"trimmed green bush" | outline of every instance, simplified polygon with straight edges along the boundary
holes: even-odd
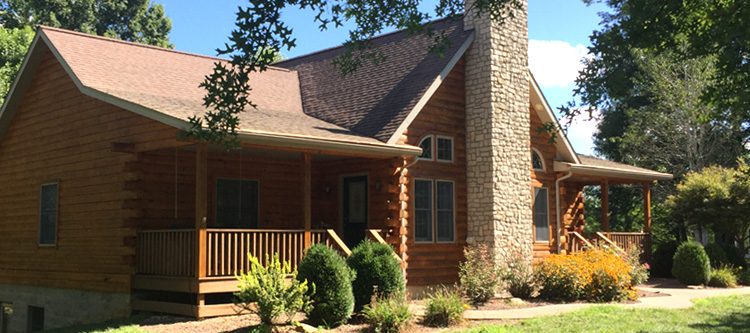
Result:
[[[356,271],[356,276],[352,283],[355,300],[355,311],[359,312],[366,305],[370,303],[373,295],[375,295],[374,287],[377,286],[377,297],[380,298],[386,297],[392,294],[403,292],[405,288],[405,283],[403,274],[399,263],[393,255],[394,253],[393,249],[390,245],[377,243],[366,240],[357,245],[352,251],[352,253],[347,259],[347,265]]]
[[[743,266],[742,269],[738,270],[736,275],[737,277],[737,282],[742,285],[746,286],[750,286],[750,269],[746,267]]]
[[[705,244],[704,249],[709,259],[712,268],[718,268],[727,265],[728,263],[727,255],[726,254],[722,247],[715,243],[710,243],[706,245]]]
[[[727,259],[727,264],[731,265],[735,267],[744,267],[748,266],[744,258],[744,254],[742,250],[732,244],[724,243],[718,244],[724,251],[726,255]]]
[[[425,325],[436,327],[446,327],[460,323],[465,309],[465,305],[462,300],[460,291],[455,288],[449,288],[442,287],[427,295],[426,300],[426,308],[424,318]]]
[[[673,276],[671,272],[673,265],[673,259],[679,243],[675,241],[668,241],[657,245],[656,248],[652,254],[652,259],[650,264],[651,272],[651,277],[672,278]]]
[[[733,288],[737,287],[737,280],[733,269],[724,265],[722,268],[716,269],[711,272],[711,276],[710,280],[708,284],[709,286],[725,288]]]
[[[396,293],[387,297],[374,300],[371,304],[367,304],[363,309],[362,313],[366,321],[373,326],[375,332],[379,332],[394,333],[402,331],[409,323],[413,316],[409,311],[409,306],[404,296],[400,293]]]
[[[692,285],[707,284],[711,276],[710,261],[705,251],[701,245],[695,242],[684,242],[678,247],[674,256],[674,260],[672,270],[672,274],[681,282],[685,284]]]
[[[305,280],[315,285],[314,293],[310,295],[313,302],[312,309],[307,312],[307,318],[314,325],[324,325],[328,327],[333,327],[345,322],[350,318],[354,307],[354,296],[351,283],[354,277],[354,273],[347,265],[345,259],[334,250],[327,247],[323,244],[316,244],[309,248],[299,264],[298,269],[297,280],[301,281]]]

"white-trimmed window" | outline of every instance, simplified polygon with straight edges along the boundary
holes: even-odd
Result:
[[[41,184],[40,195],[39,226],[38,244],[41,246],[55,246],[57,238],[58,203],[58,198],[59,188],[58,183]]]
[[[532,148],[531,157],[532,165],[532,169],[536,171],[545,171],[545,167],[544,162],[542,156],[536,149]]]
[[[549,210],[549,206],[548,202],[549,198],[547,188],[537,187],[534,190],[533,217],[535,237],[535,241],[540,242],[550,242]]]
[[[229,228],[252,229],[258,228],[259,212],[259,182],[256,180],[217,178],[216,183],[216,221],[215,225],[220,228]]]
[[[420,243],[430,243],[436,241],[440,243],[445,242],[455,242],[455,185],[453,181],[424,179],[414,179],[414,232],[415,242]]]
[[[436,155],[437,161],[444,162],[453,162],[453,138],[444,136],[436,136]]]
[[[427,135],[420,141],[419,146],[423,151],[421,155],[418,158],[422,160],[433,160],[433,135]]]

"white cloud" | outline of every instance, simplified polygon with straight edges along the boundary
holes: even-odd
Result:
[[[591,115],[593,116],[590,120],[587,112],[582,112],[582,114],[575,118],[568,128],[567,133],[567,137],[573,146],[576,152],[579,153],[589,155],[593,155],[593,136],[597,129],[597,127],[600,121],[600,113],[596,111]]]
[[[574,83],[579,71],[583,68],[582,59],[589,56],[586,47],[580,44],[573,46],[567,42],[559,41],[545,41],[529,40],[529,67],[534,76],[541,87],[566,87]]]

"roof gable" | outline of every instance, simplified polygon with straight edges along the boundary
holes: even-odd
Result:
[[[393,143],[400,133],[398,131],[412,114],[419,111],[420,102],[439,86],[441,75],[446,75],[468,46],[473,32],[464,30],[462,16],[455,19],[443,19],[431,23],[437,33],[444,31],[452,42],[442,57],[427,51],[434,41],[431,37],[424,35],[409,36],[404,30],[373,38],[373,42],[386,57],[386,61],[376,66],[367,62],[354,73],[346,77],[342,77],[338,68],[331,65],[334,59],[345,52],[343,46],[280,62],[274,65],[296,70],[299,74],[304,112],[310,115],[380,141]]]
[[[537,83],[532,73],[529,71],[529,76],[530,102],[543,123],[553,123],[555,126],[556,139],[554,144],[558,152],[558,159],[568,162],[576,163],[580,163],[578,157],[568,139],[559,122],[550,107],[547,101]]]

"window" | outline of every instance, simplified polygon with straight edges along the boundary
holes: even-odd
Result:
[[[241,228],[252,229],[258,227],[259,211],[259,183],[255,180],[225,179],[220,178],[216,180],[216,226],[222,228]]]
[[[533,215],[535,235],[535,241],[542,242],[549,242],[550,239],[549,234],[548,203],[548,192],[547,188],[534,188],[534,194]]]
[[[39,226],[39,233],[38,244],[44,246],[54,246],[56,243],[57,221],[58,217],[58,183],[41,184],[40,199]]]
[[[536,149],[532,149],[532,168],[533,170],[544,171],[545,169],[543,160],[541,156],[537,150]]]
[[[433,158],[432,152],[433,138],[431,135],[425,137],[420,141],[419,146],[423,150],[422,154],[418,157],[419,159],[428,160],[432,160]]]
[[[43,307],[28,306],[27,319],[27,331],[31,332],[38,331],[44,331],[44,323],[45,317],[44,319],[45,312]]]
[[[455,238],[455,216],[454,193],[454,183],[450,181],[415,179],[414,184],[414,232],[415,242],[432,242],[436,239],[439,242],[454,242]]]
[[[453,162],[453,138],[449,137],[437,137],[437,160],[443,162]]]

